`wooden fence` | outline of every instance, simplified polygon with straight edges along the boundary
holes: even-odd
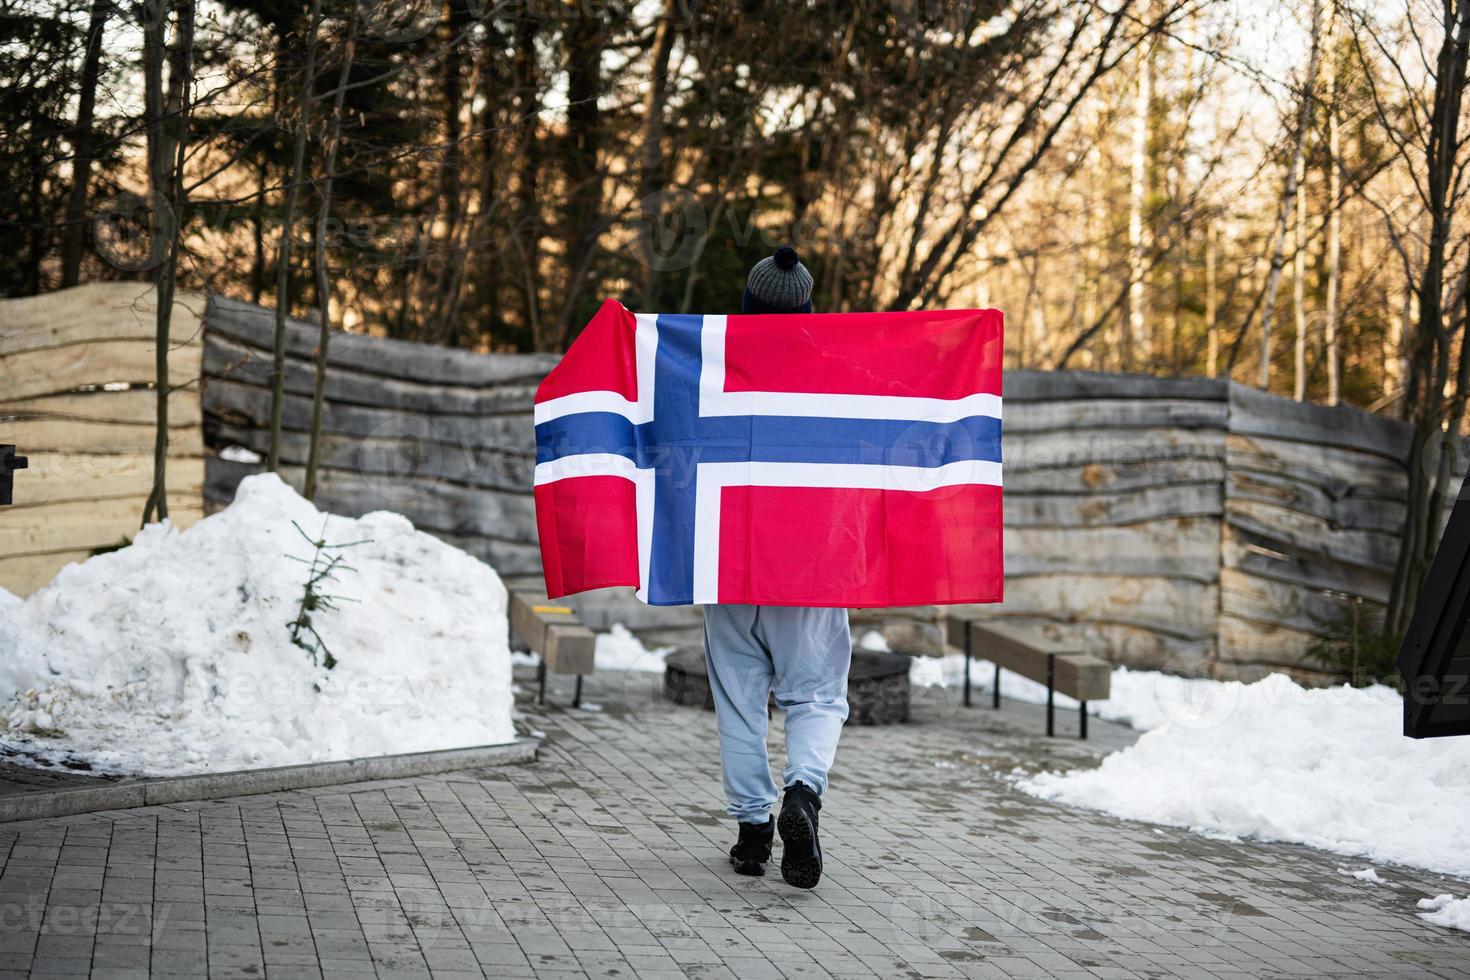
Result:
[[[152,287],[135,283],[93,284],[46,295],[0,301],[0,442],[17,444],[30,459],[30,468],[20,473],[14,507],[0,508],[0,587],[25,595],[49,581],[62,566],[123,542],[137,532],[152,481],[155,425],[155,301]],[[172,316],[169,491],[170,518],[183,527],[203,516],[204,455],[200,395],[203,295],[178,294]]]
[[[1302,405],[1221,380],[1021,371],[1006,374],[1005,450],[1007,599],[983,610],[1123,663],[1250,678],[1277,667],[1312,676],[1303,656],[1311,638],[1348,609],[1339,593],[1362,597],[1371,606],[1386,602],[1399,525],[1410,434],[1405,424],[1352,409]],[[552,355],[480,354],[338,332],[332,340],[318,506],[353,515],[389,508],[483,559],[511,578],[540,574],[530,482],[535,453],[530,408],[535,384],[556,361]],[[19,379],[17,361],[38,351],[77,348],[47,363],[83,365],[25,393],[28,407],[0,438],[21,444],[37,469],[23,473],[16,499],[36,502],[0,516],[0,541],[30,549],[23,558],[0,557],[0,586],[25,593],[47,579],[44,573],[132,530],[146,489],[149,391],[122,391],[138,402],[128,412],[86,400],[104,380],[151,378],[151,319],[141,287],[110,285],[2,304],[0,367]],[[181,324],[178,365],[180,475],[175,481],[176,511],[189,516],[224,505],[267,448],[273,319],[270,310],[213,296],[204,315],[202,344]],[[292,320],[288,332],[282,475],[301,486],[309,427],[316,326]],[[585,621],[598,628],[619,620],[655,640],[697,637],[698,610],[637,604],[627,590],[603,590],[578,602]],[[879,627],[897,649],[939,652],[938,608],[855,611],[858,628]],[[86,455],[133,455],[128,480],[105,480],[76,470],[70,454],[84,444]],[[104,485],[117,491],[113,523],[89,520]],[[55,528],[37,518],[52,505],[70,517]],[[180,317],[198,317],[200,301],[184,297]],[[122,373],[113,359],[125,355],[137,366]],[[9,311],[34,302],[24,321]]]

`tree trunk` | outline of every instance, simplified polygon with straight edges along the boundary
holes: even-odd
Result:
[[[1327,34],[1326,86],[1329,136],[1327,205],[1328,217],[1326,234],[1327,270],[1324,329],[1324,350],[1328,379],[1328,405],[1339,405],[1341,400],[1341,373],[1338,336],[1338,307],[1341,272],[1341,224],[1342,190],[1340,118],[1337,91],[1337,59],[1336,54],[1337,8],[1334,2]]]
[[[1148,192],[1149,134],[1152,87],[1154,40],[1151,38],[1139,47],[1130,157],[1130,183],[1128,225],[1127,307],[1121,349],[1122,371],[1127,372],[1137,369],[1140,360],[1146,368],[1152,358],[1151,346],[1148,342],[1149,316],[1147,307],[1145,213]]]
[[[575,329],[576,309],[604,223],[601,175],[599,161],[603,125],[599,99],[602,94],[601,62],[607,38],[600,10],[575,8],[564,37],[567,53],[567,118],[564,165],[567,188],[560,224],[564,258],[564,285],[555,347],[563,348]]]
[[[1293,294],[1294,316],[1293,399],[1299,403],[1306,399],[1307,377],[1308,318],[1306,309],[1307,241],[1306,193],[1303,188],[1305,173],[1305,154],[1299,154],[1296,180],[1299,190],[1297,194],[1292,238],[1294,247],[1293,278]]]
[[[1259,384],[1262,390],[1269,390],[1271,370],[1273,332],[1273,319],[1277,289],[1285,259],[1285,242],[1298,190],[1298,174],[1301,170],[1307,130],[1313,102],[1314,88],[1320,55],[1321,0],[1313,0],[1311,11],[1311,43],[1309,60],[1292,137],[1292,156],[1287,169],[1284,190],[1274,233],[1274,243],[1269,274],[1264,297],[1261,340],[1261,358]]]
[[[112,0],[92,0],[76,120],[71,141],[73,150],[72,181],[66,209],[61,261],[62,265],[61,284],[63,288],[78,285],[86,234],[86,218],[89,186],[94,155],[94,124],[96,91],[100,80],[105,23],[113,8]]]
[[[1408,468],[1407,512],[1385,626],[1393,634],[1406,631],[1436,547],[1429,519],[1435,508],[1432,498],[1437,467],[1426,457],[1436,437],[1443,437],[1444,393],[1451,340],[1445,330],[1442,303],[1446,254],[1451,228],[1450,187],[1455,175],[1459,144],[1458,127],[1466,81],[1467,46],[1470,42],[1470,0],[1460,0],[1457,12],[1454,0],[1443,0],[1445,37],[1437,60],[1433,106],[1427,143],[1426,175],[1428,215],[1431,226],[1425,262],[1418,289],[1419,314],[1405,398],[1406,410],[1415,427]]]
[[[322,15],[322,0],[312,0],[304,46],[303,73],[295,132],[292,169],[283,194],[282,220],[277,253],[273,377],[267,468],[272,472],[279,470],[284,402],[286,327],[290,304],[289,285],[294,223],[299,188],[304,180],[309,116],[315,80],[315,60],[317,37]]]
[[[142,519],[143,525],[167,518],[168,399],[171,392],[168,364],[171,322],[182,221],[187,204],[184,172],[189,130],[195,9],[193,0],[178,0],[175,9],[175,40],[169,52],[168,94],[163,93],[162,75],[168,18],[167,0],[146,0],[141,8],[144,17],[145,71],[145,102],[149,119],[149,165],[158,263],[154,276],[156,307],[155,336],[155,436],[153,481]],[[174,121],[171,134],[164,120],[170,117]]]
[[[644,121],[639,178],[638,197],[648,223],[641,231],[639,245],[644,259],[644,280],[642,286],[642,304],[645,310],[652,308],[658,276],[657,224],[662,218],[662,202],[650,199],[664,188],[662,143],[664,130],[664,118],[668,89],[668,71],[675,33],[674,26],[679,0],[665,0],[663,12],[657,26],[652,50],[650,72],[644,106]]]
[[[352,73],[352,60],[357,51],[357,7],[354,3],[347,17],[347,38],[342,47],[342,70],[337,76],[337,92],[332,98],[332,121],[328,126],[326,151],[322,163],[321,202],[316,211],[316,230],[313,236],[316,249],[315,259],[317,312],[320,328],[316,344],[316,379],[311,391],[311,439],[306,452],[306,480],[302,491],[308,501],[316,498],[316,470],[322,436],[322,404],[325,400],[327,388],[327,349],[332,341],[332,283],[327,268],[327,234],[332,215],[332,180],[337,176],[337,149],[342,141],[342,105],[347,95],[347,82]]]
[[[1218,225],[1215,219],[1211,218],[1207,226],[1206,243],[1206,270],[1205,322],[1207,342],[1206,365],[1206,376],[1213,377],[1218,375],[1219,349],[1217,271]]]
[[[541,159],[539,130],[540,92],[540,74],[536,46],[538,30],[536,17],[519,17],[515,24],[513,73],[517,90],[515,107],[519,122],[516,207],[516,221],[511,240],[520,252],[521,290],[524,304],[523,313],[533,350],[543,350],[544,344],[540,303],[540,276],[538,266],[541,235],[541,215],[538,197]]]

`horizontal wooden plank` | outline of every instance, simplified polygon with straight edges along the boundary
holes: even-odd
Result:
[[[1264,626],[1282,626],[1302,632],[1316,634],[1322,632],[1324,623],[1351,619],[1352,601],[1294,583],[1261,577],[1235,569],[1222,569],[1220,608],[1223,613]],[[1382,609],[1377,603],[1365,603],[1360,610],[1364,616]]]
[[[98,500],[107,498],[147,496],[152,486],[154,465],[151,453],[91,455],[32,451],[29,456],[29,467],[17,475],[15,485],[15,508],[21,508],[70,501]],[[170,495],[199,500],[203,498],[205,466],[203,457],[170,457],[166,475]]]
[[[41,418],[155,425],[156,393],[147,387],[118,391],[98,390],[0,401],[0,415],[29,419]],[[202,418],[201,398],[197,387],[174,389],[169,396],[169,427],[174,428],[200,425]]]
[[[0,554],[14,556],[110,547],[132,539],[139,528],[147,496],[85,501],[68,501],[32,507],[0,509]],[[170,518],[178,527],[187,527],[203,516],[202,503],[199,499],[171,493],[169,499]]]
[[[441,531],[428,531],[437,537],[488,564],[503,576],[526,575],[534,574],[539,580],[541,572],[541,558],[538,544],[533,542],[510,542],[492,538]],[[585,596],[578,596],[579,605],[585,605]]]
[[[1007,576],[1062,573],[1161,576],[1194,579],[1201,582],[1214,582],[1218,576],[1220,520],[1208,518],[1181,518],[1120,527],[1076,528],[1007,528],[1005,534],[1005,562]]]
[[[1223,489],[1219,484],[1197,483],[1110,493],[1041,495],[1006,493],[1004,500],[1004,520],[1007,528],[1028,527],[1078,528],[1136,524],[1149,521],[1187,517],[1219,517],[1223,511]]]
[[[1310,446],[1270,437],[1231,435],[1227,441],[1227,461],[1229,469],[1263,473],[1319,486],[1329,493],[1340,495],[1353,488],[1364,494],[1401,498],[1406,482],[1404,467],[1375,455],[1331,446]]]
[[[1384,570],[1392,568],[1397,559],[1400,539],[1398,533],[1349,529],[1335,529],[1322,519],[1287,508],[1248,500],[1227,499],[1225,523],[1249,532],[1277,551],[1288,554],[1321,557],[1366,568]]]
[[[1005,415],[1005,431],[1008,436],[1054,431],[1153,428],[1225,430],[1228,416],[1226,403],[1222,401],[1181,400],[1158,397],[1029,402]]]
[[[1055,401],[1074,399],[1137,398],[1186,399],[1223,402],[1227,396],[1226,381],[1210,378],[1173,378],[1085,371],[1056,371],[1012,370],[1005,372],[1003,380],[1005,400],[1012,402]]]
[[[1042,614],[1060,620],[1118,623],[1151,630],[1183,639],[1205,639],[1214,634],[1219,596],[1217,584],[1157,576],[1071,573],[1007,578],[1004,603],[998,604],[998,614]]]
[[[88,550],[74,550],[51,553],[13,556],[0,556],[0,587],[23,599],[49,583],[64,566],[71,563],[85,561],[92,553]]]
[[[1247,436],[1261,436],[1304,443],[1314,447],[1334,446],[1362,453],[1370,453],[1400,463],[1407,462],[1411,440],[1411,428],[1407,423],[1346,406],[1325,406],[1299,402],[1233,383],[1230,388],[1230,431]]]
[[[403,514],[417,527],[428,532],[493,538],[503,541],[533,544],[537,541],[533,498],[528,494],[489,490],[430,479],[393,479],[359,471],[324,467],[318,473],[318,492],[314,501],[319,508],[354,518],[376,510],[390,510]],[[213,458],[206,460],[206,494],[214,500],[231,500],[240,478],[263,469],[259,464],[240,464]],[[305,481],[303,468],[285,467],[280,474],[299,490]]]
[[[530,452],[474,446],[450,446],[418,438],[412,431],[364,438],[324,433],[319,450],[319,463],[326,468],[355,470],[372,476],[385,484],[414,479],[435,479],[492,490],[531,493],[535,459]],[[269,437],[265,429],[246,426],[213,424],[208,428],[210,445],[217,451],[233,445],[248,448],[264,459],[268,455]],[[282,434],[281,457],[283,464],[305,466],[310,441],[307,433],[287,431]],[[234,483],[229,484],[228,493],[232,496]]]
[[[8,379],[4,392],[9,399],[31,398],[116,383],[147,384],[156,379],[155,345],[152,340],[99,340],[86,343],[54,348],[29,350],[7,355],[2,362]],[[169,378],[171,387],[197,384],[201,371],[201,349],[197,346],[186,346],[171,351],[169,357]]]
[[[1396,499],[1366,495],[1356,486],[1329,489],[1285,477],[1242,469],[1235,469],[1230,472],[1226,493],[1231,500],[1246,500],[1283,507],[1320,519],[1332,530],[1369,530],[1397,534],[1402,529],[1407,509],[1401,497]]]
[[[418,480],[386,481],[356,471],[325,468],[319,472],[319,484],[315,502],[318,508],[355,518],[376,510],[392,510],[404,515],[417,527],[428,532],[491,538],[509,542],[534,545],[537,540],[533,500],[530,495],[470,488],[442,481]],[[258,469],[254,464],[234,464],[214,458],[206,461],[207,494],[214,500],[230,500],[240,477]],[[303,474],[299,467],[284,468],[281,475],[299,490]]]
[[[156,336],[156,292],[151,284],[135,282],[100,282],[38,295],[0,300],[0,358],[23,352],[105,340],[141,340],[151,342]],[[186,291],[175,292],[170,332],[173,346],[199,346],[202,342],[201,320],[207,304],[203,294]]]
[[[155,425],[46,419],[0,420],[0,442],[15,444],[22,453],[33,457],[45,452],[81,454],[132,454],[153,452],[156,432]],[[170,454],[180,456],[200,456],[204,455],[203,428],[196,424],[169,429]]]
[[[322,431],[338,436],[410,439],[454,447],[506,449],[533,454],[535,445],[534,424],[531,412],[512,415],[465,416],[461,415],[433,417],[406,414],[392,409],[328,402],[323,406]],[[206,415],[225,423],[263,428],[269,425],[271,392],[264,388],[221,379],[210,379],[205,387],[203,402]],[[312,404],[309,398],[288,394],[283,407],[283,428],[299,432],[310,432]]]
[[[1222,536],[1222,567],[1239,570],[1263,578],[1299,584],[1304,587],[1361,596],[1376,603],[1387,603],[1389,596],[1391,568],[1370,569],[1317,556],[1290,554],[1276,550],[1280,543],[1266,536],[1251,533],[1248,529],[1227,525]]]
[[[1085,496],[1095,493],[1135,491],[1159,487],[1169,487],[1187,483],[1207,483],[1222,484],[1225,478],[1225,465],[1223,457],[1213,459],[1191,458],[1154,461],[1138,466],[1108,466],[1094,462],[1074,465],[1017,470],[1007,462],[1004,475],[1005,493],[1007,497],[1037,494],[1073,494]]]
[[[1321,671],[1322,665],[1307,658],[1306,654],[1313,640],[1313,634],[1283,626],[1266,626],[1227,614],[1220,616],[1219,641],[1221,662],[1264,667],[1300,667]]]
[[[325,397],[330,401],[430,415],[486,415],[530,412],[537,382],[507,382],[499,386],[474,388],[365,373],[333,361],[325,377]],[[269,389],[273,383],[274,371],[272,352],[235,342],[219,332],[209,332],[204,354],[205,377],[223,379]],[[285,390],[309,398],[315,391],[315,362],[291,356],[286,361]]]
[[[1181,464],[1196,460],[1209,464],[1224,461],[1226,453],[1225,433],[1206,430],[1185,430],[1158,427],[1128,430],[1064,431],[1012,435],[1008,429],[1003,443],[1006,474],[1093,467],[1125,474],[1147,473],[1159,466],[1171,467],[1173,472],[1180,472]],[[1196,475],[1186,475],[1191,480],[1205,479],[1212,470],[1202,466]]]
[[[559,354],[486,354],[337,331],[332,336],[329,349],[329,361],[371,374],[412,379],[421,383],[437,383],[473,387],[497,387],[508,382],[538,382],[559,360]],[[206,317],[206,332],[218,332],[236,341],[265,350],[274,350],[274,312],[257,305],[214,295]],[[291,319],[288,323],[286,350],[290,355],[310,359],[317,346],[319,327]]]

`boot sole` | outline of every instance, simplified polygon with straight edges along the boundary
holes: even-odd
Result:
[[[794,810],[783,809],[778,819],[777,828],[783,843],[781,870],[784,881],[794,887],[808,889],[815,887],[821,878],[822,870],[821,858],[816,843],[816,831],[807,816]]]
[[[732,858],[731,863],[736,873],[749,876],[765,876],[767,867],[763,864],[758,864],[752,865],[739,862]]]

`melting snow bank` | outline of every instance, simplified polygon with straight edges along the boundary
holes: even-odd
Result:
[[[1416,906],[1423,911],[1419,913],[1420,917],[1432,924],[1470,932],[1470,895],[1463,899],[1455,899],[1452,895],[1444,894],[1431,899],[1421,899]]]
[[[144,528],[129,547],[65,567],[50,584],[24,601],[0,595],[0,743],[44,762],[81,759],[99,771],[161,775],[209,772],[501,743],[514,740],[505,588],[491,567],[423,532],[397,513],[377,512],[356,520],[322,514],[273,474],[242,480],[233,505],[181,532],[165,523]],[[313,624],[337,662],[329,671],[291,640],[288,624],[297,614],[313,548],[292,524],[331,543],[364,542],[340,551],[346,564],[321,590],[340,597],[337,608],[314,611]]]
[[[1213,692],[1190,712],[1177,711],[1131,746],[1107,757],[1097,769],[1017,777],[1017,786],[1034,796],[1104,811],[1128,819],[1272,841],[1300,843],[1330,851],[1470,878],[1470,739],[1410,739],[1403,736],[1401,696],[1388,687],[1305,689],[1279,673],[1254,684],[1193,680]]]

